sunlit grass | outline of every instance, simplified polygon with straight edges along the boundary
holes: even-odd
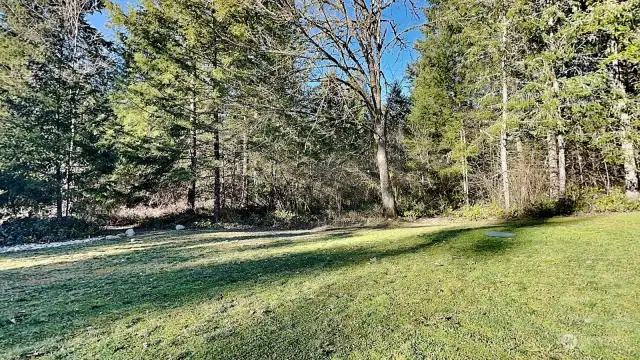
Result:
[[[492,239],[482,236],[490,225],[481,223],[431,226],[410,226],[388,229],[341,229],[322,231],[182,233],[174,232],[139,237],[133,244],[126,240],[22,253],[0,255],[0,358],[26,358],[37,354],[39,358],[116,359],[193,359],[418,358],[640,358],[640,213],[609,216],[557,219],[544,222],[525,222],[496,225],[490,230],[506,230],[518,234],[515,239]],[[563,337],[575,340],[575,344],[562,344]]]

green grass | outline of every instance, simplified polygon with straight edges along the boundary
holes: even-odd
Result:
[[[0,358],[155,359],[416,359],[572,358],[581,359],[640,359],[640,213],[607,216],[554,219],[542,222],[520,222],[495,225],[481,224],[416,224],[390,229],[344,229],[321,232],[299,231],[269,232],[170,232],[142,237],[138,243],[119,241],[0,256]],[[515,232],[515,239],[489,239],[482,235],[488,229]],[[574,348],[563,346],[561,339],[568,334],[578,339]]]

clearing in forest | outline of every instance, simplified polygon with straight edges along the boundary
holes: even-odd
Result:
[[[0,358],[155,359],[191,359],[448,358],[475,359],[498,358],[640,358],[640,213],[605,216],[567,218],[493,225],[484,223],[434,225],[427,223],[383,229],[350,228],[321,231],[228,232],[170,232],[139,237],[136,243],[122,240],[31,252],[0,255]],[[515,233],[515,238],[490,238],[483,235],[490,230]]]

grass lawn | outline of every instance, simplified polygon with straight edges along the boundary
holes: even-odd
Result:
[[[174,232],[138,237],[136,244],[124,240],[30,252],[0,255],[0,359],[26,358],[129,359],[451,359],[538,358],[613,359],[640,359],[640,213],[489,225],[481,223],[459,224],[418,223],[391,229],[344,229],[324,231],[242,232]],[[504,230],[518,234],[514,239],[485,238],[483,232]]]

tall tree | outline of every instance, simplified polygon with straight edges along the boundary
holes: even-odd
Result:
[[[97,31],[86,23],[85,16],[98,8],[98,3],[91,1],[69,1],[54,3],[37,1],[28,5],[20,1],[5,1],[1,3],[3,15],[3,38],[7,43],[28,45],[32,51],[23,51],[26,45],[5,49],[23,55],[21,85],[3,88],[3,104],[6,110],[2,146],[3,163],[11,169],[21,169],[19,174],[30,179],[36,178],[49,183],[55,196],[55,206],[58,219],[71,214],[74,205],[94,192],[99,175],[109,171],[113,158],[109,153],[109,145],[102,141],[105,135],[104,125],[112,119],[108,104],[108,94],[112,86],[115,65],[110,55],[110,47]],[[12,67],[4,67],[3,71],[12,73]]]
[[[400,4],[406,5],[406,11],[417,13],[411,2],[399,2],[395,0],[375,0],[368,2],[341,0],[320,1],[316,0],[306,0],[299,2],[283,1],[279,3],[286,20],[299,30],[308,43],[310,53],[304,54],[313,61],[321,74],[328,69],[337,75],[336,79],[352,89],[360,98],[366,108],[370,122],[370,127],[376,146],[375,158],[379,177],[379,188],[384,217],[393,217],[397,216],[396,203],[389,172],[387,125],[386,109],[383,104],[383,90],[385,83],[382,61],[385,54],[399,49],[404,44],[403,37],[412,27],[404,27],[391,16],[393,9]]]
[[[611,113],[616,122],[617,133],[621,148],[625,177],[625,191],[628,198],[636,200],[640,198],[640,191],[637,168],[635,140],[638,137],[631,118],[633,95],[637,95],[637,85],[638,77],[636,68],[640,60],[640,42],[637,35],[640,30],[640,1],[635,0],[627,1],[602,0],[589,2],[589,7],[585,16],[584,30],[599,37],[602,41],[606,41],[605,57],[601,62],[602,67],[607,70],[610,81],[612,106]]]

